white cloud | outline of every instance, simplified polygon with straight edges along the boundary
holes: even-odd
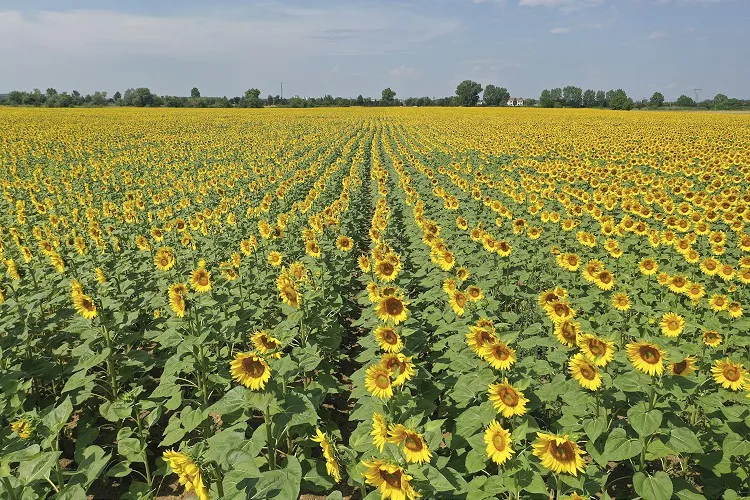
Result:
[[[552,34],[565,34],[571,31],[570,28],[562,27],[557,27],[550,30],[551,35]]]

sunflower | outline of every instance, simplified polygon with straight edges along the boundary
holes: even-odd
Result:
[[[339,235],[336,241],[336,245],[339,250],[343,252],[350,252],[353,248],[353,241],[350,237],[343,235]]]
[[[476,302],[480,300],[484,297],[483,292],[481,288],[475,285],[467,287],[465,293],[466,297],[472,302]]]
[[[583,353],[576,353],[570,360],[568,364],[568,368],[574,379],[584,388],[595,391],[601,387],[602,383],[597,367],[589,362]]]
[[[296,284],[292,278],[283,270],[279,276],[278,276],[276,281],[277,289],[283,302],[284,303],[292,307],[299,309],[302,301],[302,296],[298,289]]]
[[[393,394],[393,383],[391,377],[392,371],[380,364],[374,364],[367,368],[365,378],[365,384],[368,391],[373,395],[382,399],[390,399]]]
[[[688,376],[696,371],[696,360],[694,356],[689,356],[679,362],[673,362],[668,365],[670,374],[680,376]]]
[[[526,413],[526,404],[529,400],[524,397],[523,393],[509,384],[507,378],[501,383],[490,384],[488,387],[489,398],[496,410],[506,418],[515,415],[522,415]]]
[[[606,338],[602,338],[592,334],[584,334],[579,336],[577,344],[586,358],[597,366],[603,367],[613,360],[614,356],[614,343]]]
[[[96,267],[94,271],[96,281],[102,284],[106,283],[106,277],[103,271],[100,267]]]
[[[660,324],[662,334],[668,337],[676,337],[683,332],[685,325],[685,321],[683,317],[674,313],[668,312],[663,315]]]
[[[261,354],[265,354],[270,352],[277,351],[281,348],[281,341],[278,339],[270,335],[265,331],[261,330],[253,333],[251,336],[251,341],[257,352]]]
[[[508,370],[516,361],[516,351],[508,346],[503,341],[495,341],[495,342],[484,344],[482,348],[479,349],[479,355],[495,369],[500,370]]]
[[[742,306],[739,302],[735,301],[731,301],[727,306],[727,310],[730,317],[735,319],[741,317],[743,314],[743,310]]]
[[[717,260],[712,257],[706,257],[701,263],[699,267],[702,273],[709,276],[715,276],[719,271],[720,264]]]
[[[398,386],[402,385],[407,381],[412,379],[415,374],[414,364],[412,362],[412,357],[408,357],[400,353],[391,354],[390,352],[382,356],[381,363],[382,366],[390,371],[391,375],[396,377],[393,380],[393,385]]]
[[[380,326],[375,329],[374,334],[380,348],[389,353],[397,353],[401,351],[404,345],[400,335],[395,331],[393,327],[387,326]]]
[[[670,291],[677,294],[685,292],[689,288],[690,283],[685,276],[680,275],[672,276],[667,285]]]
[[[546,310],[557,302],[564,298],[567,294],[559,287],[554,289],[545,290],[540,293],[537,300],[539,305]]]
[[[665,354],[658,345],[646,342],[632,343],[626,345],[626,349],[628,357],[636,369],[645,373],[651,376],[658,375],[660,376],[663,372],[664,368],[663,362],[665,357]]]
[[[469,325],[469,333],[466,334],[467,343],[472,350],[481,357],[481,350],[485,345],[493,343],[497,340],[495,334],[495,329],[493,323],[489,320],[485,318],[481,318],[475,325]]]
[[[373,303],[377,303],[380,298],[380,290],[376,282],[372,281],[366,285],[366,290],[368,295],[368,299]]]
[[[398,266],[394,265],[390,260],[379,260],[381,261],[376,261],[373,269],[376,276],[380,281],[385,282],[391,282],[395,280],[397,276],[399,271]]]
[[[722,311],[728,308],[729,301],[727,295],[713,294],[709,299],[709,305],[712,310],[716,312]]]
[[[169,304],[171,309],[176,316],[181,318],[184,317],[187,307],[185,296],[187,292],[187,287],[185,284],[179,283],[170,286],[168,294],[169,298]]]
[[[402,500],[413,500],[422,496],[414,490],[410,483],[413,478],[406,473],[404,469],[397,465],[389,463],[381,459],[374,458],[369,461],[363,459],[362,464],[367,470],[362,474],[367,483],[377,487],[381,494],[381,499]]]
[[[154,263],[157,269],[161,271],[167,271],[173,268],[176,262],[175,254],[171,248],[167,247],[163,247],[158,249],[154,256]]]
[[[34,426],[32,419],[28,415],[24,415],[19,418],[11,422],[10,425],[11,431],[15,433],[19,438],[25,440],[29,438],[33,432]]]
[[[557,339],[564,345],[571,347],[577,344],[578,337],[581,333],[580,323],[570,320],[565,320],[554,323],[554,332]]]
[[[373,444],[377,447],[380,453],[382,453],[388,438],[388,426],[385,418],[381,413],[374,412],[372,419],[372,430],[370,434],[373,440]]]
[[[206,293],[212,290],[210,276],[211,276],[209,271],[204,268],[206,267],[200,266],[193,271],[192,270],[190,282],[192,288],[198,293]]]
[[[394,295],[388,296],[381,296],[378,300],[376,307],[376,313],[381,320],[385,322],[391,321],[396,325],[407,320],[408,314],[408,310],[406,307],[407,304],[401,297]]]
[[[714,380],[725,389],[729,389],[736,391],[741,390],[747,381],[746,378],[747,374],[742,363],[736,363],[728,358],[715,361],[711,369]]]
[[[573,253],[561,253],[556,258],[558,266],[559,266],[569,271],[574,272],[578,270],[580,266],[581,262],[580,258],[577,254]]]
[[[230,371],[233,379],[250,389],[255,391],[264,389],[271,376],[271,369],[267,362],[253,351],[246,353],[238,353],[230,364]]]
[[[450,303],[451,307],[455,313],[459,316],[463,316],[468,299],[466,294],[459,290],[454,290],[450,296]]]
[[[716,331],[712,330],[708,330],[703,332],[702,340],[705,345],[712,347],[716,347],[721,344],[722,340],[721,335]]]
[[[509,459],[513,455],[513,451],[510,432],[502,427],[496,420],[493,420],[486,429],[484,435],[484,441],[486,445],[486,453],[496,464],[501,465]]]
[[[334,480],[337,483],[341,481],[341,476],[339,466],[335,456],[335,450],[327,435],[318,428],[316,426],[315,435],[310,439],[313,441],[319,443],[324,457],[326,461],[326,469],[328,473]]]
[[[364,273],[366,273],[370,271],[371,265],[369,257],[366,255],[360,255],[358,258],[358,265],[360,270]]]
[[[321,257],[321,249],[319,245],[316,241],[307,241],[305,245],[305,250],[308,255],[316,259]]]
[[[705,289],[702,284],[696,283],[691,283],[685,293],[695,304],[705,295]]]
[[[655,259],[649,257],[642,260],[639,265],[639,269],[642,275],[649,276],[656,274],[659,268],[658,264]]]
[[[202,472],[199,466],[192,457],[184,453],[172,450],[168,450],[164,452],[162,457],[172,470],[179,478],[179,482],[184,485],[186,492],[194,491],[200,500],[209,500],[209,494],[208,490],[204,483]]]
[[[571,320],[576,316],[576,311],[566,302],[560,300],[549,305],[546,311],[549,318],[553,323],[559,323],[567,320]]]
[[[455,279],[451,278],[446,278],[443,282],[442,286],[442,290],[450,297],[451,296],[453,292],[457,290],[457,284]]]
[[[623,293],[617,293],[612,296],[611,304],[614,308],[620,311],[627,311],[631,306],[631,302],[627,294]]]
[[[456,271],[456,279],[460,281],[464,281],[469,278],[469,273],[467,269],[464,267],[459,267]]]
[[[405,457],[407,462],[421,464],[425,462],[429,463],[432,455],[422,435],[419,433],[400,424],[396,424],[391,426],[388,432],[389,434],[388,442],[397,445],[403,443]]]
[[[595,274],[594,279],[594,284],[599,288],[606,291],[610,290],[615,287],[615,283],[614,278],[611,272],[605,269],[606,270],[602,270]]]
[[[580,449],[576,442],[569,439],[568,435],[561,436],[549,433],[537,432],[537,439],[533,444],[533,454],[541,460],[542,465],[556,473],[567,473],[577,476],[578,472],[582,472],[585,468],[585,464],[582,458],[584,451]]]
[[[98,314],[96,305],[91,297],[83,293],[74,293],[72,295],[72,299],[73,305],[76,310],[76,312],[86,319],[93,320]]]
[[[280,252],[276,251],[271,251],[268,255],[268,259],[267,257],[268,262],[271,266],[276,267],[280,266],[283,260],[283,256]]]

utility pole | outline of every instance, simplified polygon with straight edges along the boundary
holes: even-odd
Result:
[[[283,101],[283,82],[281,82],[280,85],[280,97]]]

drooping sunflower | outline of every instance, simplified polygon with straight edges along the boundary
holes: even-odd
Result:
[[[378,488],[381,494],[381,499],[402,500],[414,500],[422,496],[415,491],[410,482],[414,478],[406,473],[404,469],[397,465],[389,463],[381,459],[373,458],[371,461],[363,460],[362,464],[366,469],[363,475],[367,483]]]
[[[190,455],[180,452],[172,450],[168,450],[163,453],[163,459],[170,467],[174,473],[178,475],[180,483],[184,485],[186,492],[194,491],[200,500],[209,500],[209,492],[203,480],[203,475],[200,467]]]
[[[277,289],[282,300],[286,304],[292,307],[299,309],[302,303],[302,295],[298,289],[296,283],[284,271],[278,276],[276,281]]]
[[[647,342],[640,342],[638,343],[631,343],[626,345],[626,349],[628,357],[636,369],[645,373],[651,376],[663,374],[665,354],[658,345]]]
[[[360,270],[364,273],[366,273],[370,271],[371,267],[371,263],[369,257],[366,255],[360,255],[358,258],[358,265]]]
[[[88,320],[93,320],[98,315],[97,306],[91,297],[83,293],[72,293],[72,299],[73,305],[77,313]]]
[[[334,480],[337,483],[341,481],[340,469],[335,454],[335,450],[328,436],[316,427],[315,434],[311,439],[313,441],[319,443],[324,457],[326,461],[326,469],[328,473]]]
[[[506,418],[515,415],[522,415],[526,413],[526,404],[529,400],[524,396],[522,392],[509,384],[507,378],[501,383],[490,384],[488,387],[489,398],[496,410]]]
[[[627,311],[631,306],[631,302],[629,297],[624,293],[617,293],[612,296],[611,304],[614,308],[621,311]]]
[[[211,280],[211,276],[210,272],[203,266],[199,265],[196,269],[192,271],[191,276],[190,283],[192,288],[198,293],[206,293],[212,290]]]
[[[381,320],[385,322],[391,321],[396,325],[405,321],[408,317],[408,310],[406,307],[407,303],[400,297],[395,295],[390,295],[388,296],[381,296],[376,305],[376,313]]]
[[[711,347],[716,347],[720,345],[722,341],[722,338],[718,331],[712,330],[707,330],[703,332],[702,340],[704,344]]]
[[[578,345],[585,357],[597,366],[603,367],[613,360],[615,350],[614,343],[606,338],[602,338],[592,334],[583,334],[578,337]]]
[[[273,353],[277,351],[281,348],[281,341],[278,339],[270,335],[266,331],[263,330],[252,333],[251,337],[251,341],[257,352],[261,354]]]
[[[685,325],[685,321],[683,317],[671,312],[663,314],[660,324],[662,334],[669,338],[677,337],[684,329]]]
[[[374,332],[374,335],[378,343],[379,347],[388,353],[399,353],[403,348],[404,344],[400,336],[392,326],[383,325],[376,328]]]
[[[584,454],[576,442],[569,439],[568,435],[561,436],[549,433],[537,432],[537,439],[533,444],[533,454],[541,460],[542,465],[556,473],[567,473],[576,476],[585,469],[585,464],[582,458]]]
[[[484,432],[484,441],[486,445],[486,452],[488,457],[493,460],[496,464],[501,465],[511,458],[514,452],[512,446],[511,435],[509,431],[505,429],[494,419]]]
[[[717,384],[726,389],[737,391],[741,390],[747,382],[747,374],[742,363],[735,362],[728,358],[715,361],[711,369],[713,377]]]
[[[382,356],[381,362],[381,366],[388,370],[393,378],[392,384],[395,386],[399,386],[412,379],[415,374],[415,368],[412,362],[412,357],[408,357],[401,353],[387,353]]]
[[[450,296],[450,304],[453,311],[459,316],[463,316],[468,299],[466,295],[462,291],[458,290],[454,290]]]
[[[670,374],[680,376],[688,376],[696,371],[696,358],[692,356],[689,356],[679,362],[675,362],[669,363],[669,370]]]
[[[579,352],[574,355],[569,361],[568,368],[574,379],[584,388],[594,391],[598,390],[602,386],[602,381],[597,368],[595,365],[588,361],[584,354]]]
[[[233,379],[254,391],[263,390],[270,379],[271,373],[270,367],[266,361],[255,352],[251,351],[246,353],[239,352],[230,364],[230,371]]]
[[[373,443],[378,449],[382,453],[388,438],[388,425],[384,416],[374,411],[372,419],[372,430],[370,434],[373,440]]]
[[[501,341],[497,341],[485,344],[479,349],[479,355],[495,369],[500,370],[508,370],[517,361],[516,351],[503,342]]]
[[[94,269],[95,278],[99,284],[106,284],[106,277],[103,271],[100,267],[98,267]]]
[[[188,290],[186,285],[181,283],[170,285],[168,295],[170,308],[176,316],[180,318],[184,317],[187,307],[185,296]]]
[[[391,371],[380,364],[374,364],[367,368],[365,378],[365,384],[368,391],[374,396],[383,399],[390,399],[393,394],[393,385],[391,377]]]
[[[404,454],[407,462],[421,464],[425,462],[429,463],[432,455],[422,435],[414,430],[408,428],[401,424],[397,424],[391,426],[388,432],[389,434],[388,442],[397,445],[404,443]]]

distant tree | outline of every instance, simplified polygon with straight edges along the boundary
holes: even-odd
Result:
[[[605,92],[602,90],[598,90],[595,95],[595,103],[596,107],[600,107],[601,108],[606,107],[607,103],[606,96]]]
[[[484,105],[489,106],[501,106],[505,105],[510,97],[510,94],[506,88],[497,87],[489,83],[484,89],[483,98]]]
[[[192,98],[196,98],[201,97],[201,95],[199,90],[197,87],[193,87],[191,90],[191,96]]]
[[[720,105],[729,99],[728,98],[727,96],[723,94],[716,94],[713,99],[713,103],[715,106]]]
[[[664,97],[662,93],[658,92],[654,92],[649,101],[649,105],[653,107],[660,107],[663,105],[664,101]]]
[[[546,108],[550,108],[554,107],[554,101],[551,94],[550,90],[544,89],[541,93],[539,100],[539,106]]]
[[[47,97],[51,97],[57,95],[58,93],[56,89],[52,88],[47,88],[46,91],[46,95]]]
[[[569,85],[562,89],[562,101],[563,105],[571,107],[581,107],[582,103],[582,89],[574,86]]]
[[[691,98],[688,96],[683,94],[676,100],[675,104],[680,107],[695,107],[696,105],[695,101]]]
[[[534,106],[537,104],[537,100],[533,98],[526,98],[524,101],[524,105],[527,106]]]
[[[582,97],[582,106],[586,108],[592,108],[596,106],[596,95],[595,91],[591,89],[588,89],[583,92]]]
[[[122,98],[122,94],[118,91],[117,90],[113,96],[114,101],[117,102],[121,100]]]
[[[470,80],[465,80],[457,86],[456,91],[455,91],[458,105],[463,106],[475,106],[479,100],[479,94],[483,91],[481,84]]]
[[[364,104],[364,97],[360,94],[359,94],[356,99],[356,105],[359,106],[363,106]]]
[[[627,96],[624,90],[620,89],[612,91],[611,98],[609,103],[611,108],[617,110],[628,110],[632,109],[633,105],[633,100]]]
[[[259,108],[263,106],[263,102],[260,98],[260,90],[255,88],[251,88],[246,91],[242,100],[242,106],[244,107]]]
[[[389,87],[382,90],[381,95],[381,101],[383,105],[389,106],[395,104],[395,100],[396,92]]]
[[[126,90],[121,100],[122,105],[126,106],[145,107],[151,107],[160,105],[163,101],[163,100],[151,92],[149,88],[142,87],[135,89],[131,88]]]
[[[561,88],[553,88],[550,92],[554,105],[554,107],[560,107],[564,105],[563,92]]]
[[[90,101],[92,105],[97,106],[105,106],[107,103],[107,92],[96,91],[91,97]]]

